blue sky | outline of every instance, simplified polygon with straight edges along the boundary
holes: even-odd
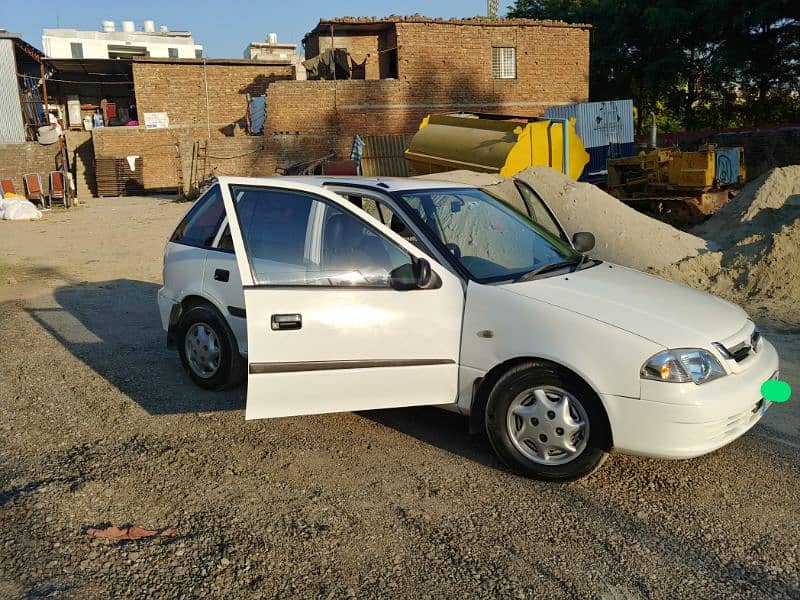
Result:
[[[277,32],[280,40],[298,42],[322,17],[407,15],[417,13],[432,17],[466,17],[484,15],[486,11],[486,0],[351,0],[346,3],[316,0],[276,1],[219,0],[212,2],[205,0],[138,0],[134,2],[116,2],[88,0],[0,0],[0,28],[20,33],[26,41],[41,49],[41,30],[46,27],[67,27],[100,31],[102,20],[115,20],[119,29],[122,20],[134,20],[140,30],[143,19],[154,19],[157,27],[163,24],[175,30],[191,30],[197,43],[203,44],[208,57],[241,57],[249,41],[264,40],[268,32]],[[501,0],[500,14],[504,16],[512,0]]]

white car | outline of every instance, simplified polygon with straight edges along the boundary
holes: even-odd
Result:
[[[576,234],[572,242],[534,190],[517,181],[521,199],[516,209],[477,188],[452,183],[396,178],[220,178],[190,209],[167,244],[164,257],[164,287],[157,293],[163,326],[193,381],[204,388],[220,389],[248,377],[246,419],[436,404],[469,415],[472,430],[484,427],[498,456],[518,473],[548,480],[569,480],[592,472],[610,451],[666,458],[689,458],[716,450],[742,435],[759,420],[769,405],[760,392],[762,383],[778,374],[778,355],[741,308],[705,293],[584,255],[595,244],[592,234]]]

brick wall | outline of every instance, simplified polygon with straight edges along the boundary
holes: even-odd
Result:
[[[145,112],[166,112],[169,116],[171,126],[202,128],[206,134],[210,125],[210,137],[222,137],[246,134],[247,95],[263,95],[271,82],[293,78],[293,67],[289,65],[275,65],[231,62],[225,64],[211,63],[204,66],[201,61],[167,62],[133,62],[133,74],[138,112],[141,121]],[[206,83],[208,92],[208,112],[206,108]]]
[[[511,110],[523,114],[538,115],[545,108],[553,104],[588,101],[589,45],[589,30],[571,27],[533,26],[483,26],[404,22],[397,25],[399,79],[407,84],[408,100],[461,103],[475,100],[498,104],[496,113]],[[516,79],[495,79],[492,75],[492,50],[494,46],[516,48]]]
[[[59,144],[43,145],[34,142],[28,142],[19,144],[0,144],[0,178],[13,180],[18,194],[25,195],[23,180],[23,175],[29,173],[39,173],[45,193],[49,190],[48,178],[49,172],[56,169],[56,158],[59,152]]]
[[[368,35],[335,35],[335,45],[349,49],[356,60],[378,52],[374,66],[367,62],[367,80],[279,82],[270,85],[265,135],[273,139],[278,166],[317,159],[332,151],[348,158],[354,135],[413,134],[427,114],[454,111],[471,111],[540,116],[545,108],[554,105],[588,100],[589,32],[588,28],[545,25],[518,25],[500,26],[407,21],[390,24],[382,31]],[[495,79],[492,75],[492,49],[496,45],[516,48],[516,79]],[[323,33],[306,37],[306,51],[310,57],[315,49],[330,47]],[[391,49],[397,46],[397,79],[368,80],[372,74],[385,75],[391,71],[387,61],[394,59]]]
[[[271,140],[262,136],[222,137],[206,139],[204,128],[172,127],[168,129],[147,130],[142,127],[100,128],[93,131],[93,142],[95,157],[123,158],[129,155],[137,155],[142,158],[145,191],[178,191],[187,193],[201,182],[213,176],[231,175],[242,176],[261,176],[274,174],[276,166],[275,155]]]

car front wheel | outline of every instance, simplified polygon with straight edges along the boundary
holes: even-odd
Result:
[[[241,382],[242,360],[233,334],[229,327],[213,308],[205,306],[195,306],[186,311],[182,316],[178,328],[178,348],[182,364],[195,384],[208,390],[220,390]]]
[[[593,391],[581,380],[569,372],[548,363],[531,362],[512,368],[500,378],[491,391],[486,407],[486,430],[495,452],[511,469],[522,475],[550,481],[569,481],[588,475],[600,466],[607,455],[601,440],[607,422],[602,406]]]

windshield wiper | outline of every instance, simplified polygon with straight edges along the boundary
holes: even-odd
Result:
[[[579,268],[587,258],[583,254],[580,257],[571,259],[570,260],[551,263],[525,273],[513,281],[516,283],[528,281],[541,274],[547,272],[571,266],[574,267],[573,272]]]

